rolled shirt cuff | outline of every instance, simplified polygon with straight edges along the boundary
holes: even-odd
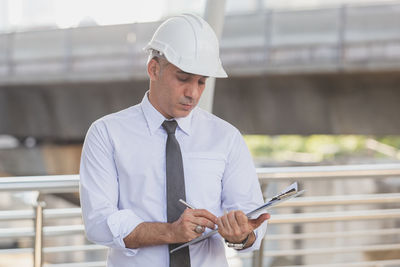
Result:
[[[245,249],[241,250],[238,250],[239,253],[252,252],[250,251],[258,250],[260,247],[265,235],[267,226],[267,220],[256,229],[254,231],[256,238],[256,239],[253,244],[249,247]]]
[[[136,255],[139,249],[133,249],[127,248],[123,239],[131,233],[139,224],[143,222],[143,220],[135,214],[132,210],[124,209],[125,210],[120,210],[114,213],[107,218],[107,224],[113,236],[113,241],[117,248],[123,249],[126,256],[132,256]]]

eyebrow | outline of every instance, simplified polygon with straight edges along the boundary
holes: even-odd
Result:
[[[177,72],[181,74],[194,75],[196,74],[189,73],[182,70],[178,70]],[[209,76],[201,76],[204,78],[209,78]]]

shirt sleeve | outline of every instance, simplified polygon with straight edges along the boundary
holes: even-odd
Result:
[[[139,224],[144,221],[131,210],[127,209],[119,210],[118,205],[119,194],[118,175],[114,159],[114,149],[106,127],[102,121],[97,121],[89,129],[84,142],[81,159],[80,172],[80,198],[87,239],[95,243],[118,249],[123,249],[126,255],[135,255],[139,249],[130,249],[126,248],[123,239]]]
[[[227,165],[224,174],[222,182],[222,208],[228,210],[241,210],[246,213],[258,207],[264,203],[260,186],[253,161],[249,151],[240,132],[236,130],[236,132],[232,140],[231,147],[228,157]],[[266,232],[267,225],[267,221],[266,221],[255,230],[256,239],[252,246],[240,252],[246,252],[258,249],[260,246]]]

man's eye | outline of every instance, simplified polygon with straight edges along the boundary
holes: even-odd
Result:
[[[200,80],[197,82],[201,85],[204,85],[205,83],[205,81]]]
[[[177,79],[180,81],[184,82],[188,80],[188,78],[186,77],[179,77],[178,75]]]

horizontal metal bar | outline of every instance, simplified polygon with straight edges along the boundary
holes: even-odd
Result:
[[[19,228],[0,228],[0,238],[9,238],[28,237],[32,237],[35,235],[33,227],[23,227]]]
[[[381,244],[379,245],[355,246],[337,247],[319,248],[305,249],[283,250],[273,251],[269,250],[264,252],[264,257],[288,256],[303,255],[316,254],[339,253],[348,253],[370,251],[398,250],[400,250],[400,244]],[[43,248],[44,253],[52,253],[71,252],[82,251],[105,250],[109,248],[99,245],[82,245],[80,246],[67,246],[51,247],[47,247]]]
[[[375,251],[392,250],[396,250],[400,249],[400,244],[391,244],[387,245],[381,245],[359,246],[342,247],[334,248],[331,247],[327,248],[307,249],[297,250],[288,250],[272,251],[264,252],[265,257],[285,256],[294,255],[320,254],[331,253],[347,253],[365,251]],[[81,251],[104,250],[108,248],[103,246],[97,245],[83,245],[81,246],[72,246],[50,247],[44,248],[44,253],[51,253],[72,252]],[[6,249],[0,250],[0,254],[15,254],[30,253],[34,250],[31,248],[25,248],[21,249]]]
[[[400,260],[382,260],[380,261],[374,261],[354,262],[346,262],[331,264],[319,264],[305,265],[301,265],[301,267],[344,267],[342,266],[351,267],[377,267],[396,266],[396,267],[400,266]],[[281,266],[284,267],[299,267],[299,265],[292,265],[290,266]]]
[[[300,180],[325,180],[328,178],[368,178],[372,177],[377,178],[382,178],[390,176],[400,176],[400,164],[374,164],[372,165],[361,165],[321,166],[299,167],[269,168],[258,168],[257,171],[260,182],[265,182],[277,180],[293,179]]]
[[[48,176],[27,176],[5,177],[0,178],[0,191],[6,192],[15,191],[37,191],[45,193],[50,192],[54,193],[57,192],[77,192],[79,185],[79,175],[52,175]]]
[[[81,225],[74,225],[52,226],[47,226],[43,227],[43,232],[44,236],[62,236],[69,235],[84,234],[85,230],[84,229],[84,225],[80,224]],[[0,228],[0,238],[9,238],[28,237],[32,237],[35,235],[33,227],[25,227],[21,228]]]
[[[400,234],[400,228],[392,228],[388,229],[373,229],[353,231],[327,232],[306,233],[296,234],[267,234],[264,239],[269,241],[276,240],[280,241],[283,240],[316,239],[320,239],[335,238],[344,237],[349,238],[347,237],[367,236],[390,235]]]
[[[378,245],[356,246],[336,247],[319,248],[303,249],[281,250],[275,251],[270,250],[268,251],[264,251],[264,257],[290,256],[302,255],[319,254],[324,254],[347,253],[361,252],[370,251],[375,251],[396,250],[400,250],[400,244],[385,244],[383,245],[382,244]]]
[[[378,220],[394,218],[400,218],[400,209],[385,209],[383,210],[355,210],[335,212],[328,212],[306,213],[284,214],[272,214],[271,218],[269,221],[270,224],[299,223],[311,223],[322,222],[345,221],[368,220]]]
[[[374,229],[354,231],[331,232],[315,233],[289,234],[269,234],[265,236],[264,240],[279,240],[312,239],[324,239],[328,238],[349,237],[363,236],[382,235],[391,235],[400,234],[400,228],[391,228],[389,229]],[[45,236],[58,236],[80,234],[84,234],[84,225],[65,225],[63,226],[48,226],[44,227],[43,232]],[[23,228],[4,228],[0,229],[0,238],[7,238],[30,237],[34,237],[34,232],[33,227],[25,227]]]
[[[66,208],[62,209],[45,209],[44,211],[44,215],[45,219],[51,219],[64,218],[77,217],[81,217],[81,212],[82,214],[81,208]]]
[[[54,253],[67,252],[86,251],[100,250],[104,250],[108,249],[108,247],[99,245],[91,244],[90,245],[86,245],[70,246],[66,246],[48,247],[44,247],[43,250],[44,253]]]
[[[385,216],[381,218],[398,218],[400,211],[400,209],[384,209],[380,210],[370,210],[348,211],[335,212],[323,213],[312,213],[290,214],[278,214],[273,216],[270,220],[271,223],[285,223],[289,220],[293,219],[300,220],[306,222],[313,220],[318,220],[318,216],[323,221],[327,219],[330,221],[335,218],[337,221],[339,217],[343,217],[343,220],[356,219],[366,219],[365,215],[366,216]],[[44,210],[44,215],[46,219],[68,218],[73,217],[81,217],[81,208],[68,208],[66,209],[48,209]],[[0,220],[33,219],[32,211],[27,210],[23,211],[0,211]],[[393,199],[391,200],[397,200],[397,196],[392,195]],[[327,204],[330,200],[324,200]],[[295,206],[301,206],[300,204]],[[326,197],[328,199],[331,197]],[[351,202],[351,197],[349,197]]]
[[[374,204],[383,203],[400,202],[400,193],[391,193],[389,194],[358,195],[328,196],[306,197],[297,198],[290,201],[282,203],[279,207],[296,207],[313,206],[336,205]],[[73,217],[81,217],[81,208],[66,208],[62,209],[44,209],[44,215],[46,219],[70,218]],[[28,210],[16,210],[0,211],[0,221],[15,220],[30,220],[34,219],[34,211],[30,209]]]
[[[28,209],[30,210],[10,210],[0,211],[0,221],[15,220],[33,220],[34,218],[34,213],[33,209]]]
[[[333,212],[304,213],[286,214],[273,214],[269,222],[271,224],[300,223],[306,223],[327,222],[340,221],[363,220],[370,220],[374,219],[377,220],[393,218],[400,218],[400,209],[384,209],[382,210],[357,210]],[[73,234],[80,234],[84,232],[84,226],[80,224],[78,225],[50,226],[44,227],[44,236],[57,236]],[[33,228],[6,228],[4,229],[0,229],[0,238],[21,237],[29,237],[33,236]],[[66,209],[70,211],[68,217],[70,214],[80,216],[79,209]],[[52,209],[50,213],[51,215],[47,214],[51,218],[55,218],[58,212],[52,213],[56,209]]]
[[[294,207],[315,206],[338,205],[346,205],[369,204],[374,204],[385,203],[400,202],[400,193],[389,193],[387,194],[375,194],[353,195],[346,195],[326,196],[304,197],[296,198],[290,201],[281,204],[276,208],[283,207]]]
[[[81,208],[62,208],[58,209],[45,209],[43,212],[46,219],[68,218],[75,217],[81,217]],[[15,220],[30,220],[34,219],[34,213],[33,209],[29,209],[27,210],[14,210],[0,211],[0,221]]]
[[[47,226],[43,227],[43,234],[46,236],[61,236],[65,235],[84,234],[85,232],[84,225],[65,225],[61,226]]]
[[[44,264],[43,267],[105,267],[107,263],[105,262],[107,261],[99,261],[95,262],[84,262],[72,263],[54,264]]]
[[[289,202],[285,202],[280,205],[280,207],[295,207],[312,206],[335,205],[375,204],[380,203],[400,202],[400,194],[396,193],[392,193],[390,194],[359,195],[339,196],[327,196],[309,197],[305,197],[294,199]],[[44,215],[46,219],[70,218],[73,217],[81,217],[81,208],[67,208],[63,209],[44,209]],[[15,220],[30,220],[34,219],[34,211],[30,209],[28,210],[16,210],[0,211],[0,221]]]
[[[34,249],[32,248],[17,248],[13,249],[0,249],[0,255],[11,254],[29,254],[33,253]]]
[[[291,180],[295,179],[299,181],[304,180],[325,180],[329,178],[333,179],[344,178],[382,178],[390,176],[400,176],[400,164],[370,164],[368,165],[353,165],[331,166],[290,167],[282,168],[258,168],[257,173],[261,182],[281,180]],[[77,192],[79,185],[79,175],[52,175],[50,176],[30,176],[8,177],[2,177],[0,180],[0,192],[21,191],[38,191],[46,193],[53,192]]]
[[[264,240],[279,240],[312,239],[324,239],[328,238],[349,237],[361,236],[384,235],[389,235],[400,234],[400,228],[394,228],[392,229],[384,229],[351,231],[337,232],[312,233],[292,234],[269,234],[265,236]],[[66,225],[62,226],[48,226],[44,227],[43,232],[45,236],[61,236],[79,234],[84,234],[85,229],[83,225]],[[24,228],[6,228],[0,229],[0,238],[7,238],[30,237],[34,237],[34,232],[33,228],[26,227]]]

